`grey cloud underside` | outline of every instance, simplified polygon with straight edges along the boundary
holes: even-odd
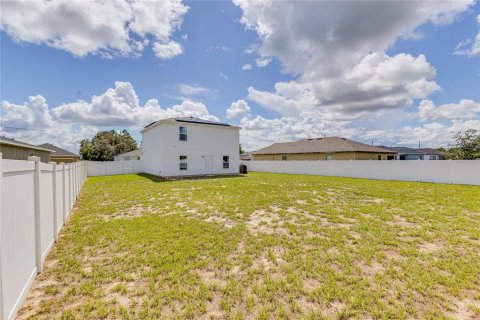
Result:
[[[261,59],[276,58],[285,72],[293,76],[295,80],[288,82],[277,82],[272,90],[263,91],[248,87],[248,98],[264,108],[280,114],[277,118],[269,119],[252,115],[242,119],[241,124],[245,130],[245,139],[255,146],[261,136],[263,146],[271,142],[285,141],[327,134],[411,144],[421,139],[437,146],[451,140],[451,132],[458,129],[479,126],[478,115],[470,113],[459,121],[457,104],[435,108],[423,102],[422,117],[426,120],[452,120],[451,124],[432,122],[416,126],[408,126],[400,119],[417,120],[419,115],[404,110],[442,88],[435,81],[436,70],[422,54],[415,56],[405,53],[390,56],[385,53],[400,39],[422,39],[421,26],[428,23],[440,26],[451,23],[471,7],[474,1],[328,1],[276,2],[233,1],[242,11],[242,22],[248,28],[256,32],[260,42],[248,52],[255,52]],[[373,123],[387,122],[401,129],[387,129],[371,127]],[[470,106],[474,103],[460,102],[458,106]]]
[[[385,50],[392,46],[399,37],[414,33],[418,27],[428,22],[436,24],[445,24],[451,22],[471,5],[472,1],[442,2],[356,1],[257,2],[233,1],[242,9],[242,22],[249,28],[257,32],[261,43],[256,52],[263,58],[274,57],[280,61],[285,71],[298,77],[291,85],[303,84],[309,87],[315,98],[316,102],[292,111],[292,100],[300,99],[278,91],[271,93],[290,101],[285,106],[269,104],[262,100],[258,91],[254,100],[263,106],[286,115],[310,109],[314,106],[333,113],[354,113],[410,106],[414,99],[423,98],[441,88],[432,80],[435,75],[435,70],[422,55],[415,57],[403,54],[391,57],[384,55]],[[378,77],[377,83],[371,84],[369,78]],[[380,87],[381,82],[388,82],[390,87]]]

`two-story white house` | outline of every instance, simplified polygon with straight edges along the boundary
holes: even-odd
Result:
[[[235,174],[239,173],[239,127],[228,124],[187,117],[189,118],[174,118],[156,121],[145,127],[142,131],[143,165],[143,171],[150,174],[160,176],[185,176]]]

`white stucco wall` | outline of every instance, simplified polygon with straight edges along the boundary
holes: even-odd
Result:
[[[158,126],[153,128],[142,134],[143,164],[143,168],[144,172],[156,175],[159,175],[163,168],[163,126]]]
[[[145,172],[156,175],[163,176],[199,175],[210,174],[234,174],[238,173],[239,167],[239,132],[238,128],[181,122],[174,123],[163,123],[143,133],[143,167]],[[187,155],[188,170],[179,170],[180,155]],[[179,126],[187,127],[187,141],[179,141]],[[223,156],[229,156],[229,168],[224,170],[223,166]],[[206,160],[211,159],[211,171],[207,172]]]

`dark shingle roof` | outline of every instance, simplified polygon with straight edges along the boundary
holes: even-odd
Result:
[[[362,152],[385,153],[396,153],[396,152],[362,143],[338,137],[323,137],[325,138],[305,139],[293,142],[280,143],[276,143],[272,145],[251,153],[254,154],[288,154],[311,153],[326,153],[349,152]]]
[[[39,147],[49,149],[54,151],[54,155],[53,153],[52,156],[70,156],[68,157],[74,156],[79,157],[79,155],[66,150],[49,143],[45,143],[37,146]]]
[[[226,127],[235,128],[241,129],[240,128],[236,126],[231,124],[213,121],[192,117],[177,117],[175,118],[171,118],[159,120],[151,123],[144,127],[143,131],[141,132],[146,131],[147,128],[153,127],[157,124],[166,122],[170,122],[174,121],[177,122],[190,123],[199,124],[210,125]]]
[[[2,144],[11,145],[24,148],[38,150],[51,152],[55,152],[54,150],[46,147],[38,146],[37,146],[23,142],[13,139],[4,137],[0,137],[0,145]]]
[[[206,120],[201,119],[192,117],[180,117],[174,119],[178,122],[186,122],[191,123],[206,124],[210,125],[227,126],[231,126],[230,124]]]

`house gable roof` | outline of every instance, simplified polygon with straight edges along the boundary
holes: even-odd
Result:
[[[46,148],[54,151],[54,155],[53,153],[52,156],[59,157],[79,157],[79,155],[66,150],[49,143],[45,143],[40,145],[39,145],[36,147]]]
[[[55,150],[49,148],[32,145],[27,143],[4,137],[0,137],[0,145],[2,144],[20,147],[23,148],[36,150],[43,151],[51,152],[55,152]]]
[[[338,137],[322,137],[324,138],[305,139],[293,142],[279,143],[272,144],[272,145],[251,153],[255,155],[268,154],[290,154],[313,153],[328,153],[351,152],[360,152],[383,153],[390,153],[394,154],[397,152],[382,148]]]
[[[189,117],[179,117],[175,118],[170,118],[156,121],[151,123],[144,127],[145,128],[139,132],[143,133],[163,123],[175,123],[179,124],[184,123],[188,123],[198,125],[209,125],[213,126],[229,128],[234,129],[240,129],[240,127],[231,124],[212,121],[200,119],[201,118]]]
[[[141,156],[142,154],[142,148],[138,148],[140,149],[133,150],[122,154],[116,155],[119,156]]]

